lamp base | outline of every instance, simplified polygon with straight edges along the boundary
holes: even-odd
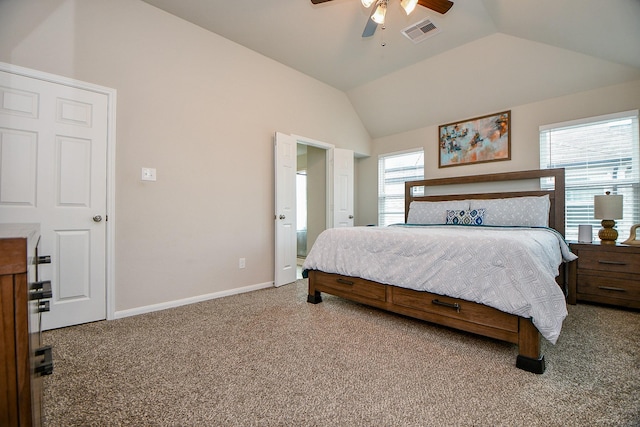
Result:
[[[617,230],[613,228],[615,225],[615,220],[605,220],[607,219],[601,221],[602,228],[599,231],[598,236],[601,240],[601,244],[609,244],[613,245],[616,244],[616,240],[618,236]]]

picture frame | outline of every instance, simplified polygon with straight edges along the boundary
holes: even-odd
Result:
[[[439,126],[438,142],[439,146],[438,167],[440,168],[506,160],[511,160],[511,110],[501,112],[446,124]]]

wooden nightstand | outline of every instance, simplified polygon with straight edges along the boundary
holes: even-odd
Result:
[[[574,304],[578,301],[587,301],[640,309],[640,246],[632,246],[619,244],[613,245],[602,245],[597,241],[596,243],[570,243],[570,250],[578,256],[577,260],[569,264],[569,286],[567,299],[570,304]]]

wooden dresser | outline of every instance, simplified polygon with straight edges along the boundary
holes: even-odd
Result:
[[[574,304],[578,301],[587,301],[640,309],[640,246],[632,246],[619,244],[611,245],[602,245],[597,241],[596,243],[570,243],[571,250],[578,256],[578,260],[569,264],[569,283],[568,302]]]
[[[48,262],[48,257],[38,257],[37,248],[40,233],[38,224],[0,224],[0,426],[41,426],[42,376],[52,373],[51,347],[42,347],[40,340],[40,312],[48,311],[51,294],[50,282],[37,282],[38,262]]]

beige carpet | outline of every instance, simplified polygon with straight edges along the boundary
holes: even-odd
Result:
[[[322,304],[314,305],[306,303],[306,281],[115,321],[93,323],[44,333],[44,342],[54,346],[54,373],[45,380],[44,412],[46,426],[526,426],[640,426],[640,313],[590,305],[571,306],[557,345],[543,344],[548,369],[542,376],[515,369],[516,346],[393,315],[326,295]]]

